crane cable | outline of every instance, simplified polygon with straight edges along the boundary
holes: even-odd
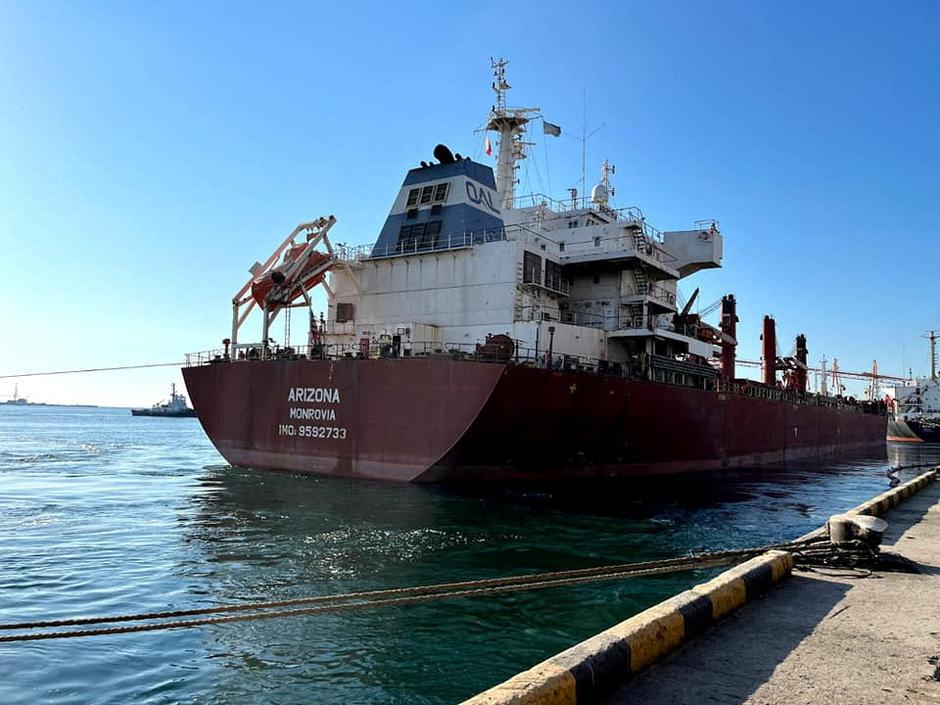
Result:
[[[108,616],[0,624],[0,630],[7,631],[19,630],[25,632],[0,636],[0,643],[83,637],[174,629],[253,620],[347,612],[381,606],[401,606],[436,600],[575,585],[599,581],[640,577],[714,567],[739,562],[770,550],[788,550],[799,552],[824,543],[828,544],[828,539],[814,537],[793,542],[745,549],[697,554],[670,559],[477,580],[309,597],[181,610]],[[24,631],[34,629],[110,624],[124,623],[116,626],[60,631]],[[147,624],[127,624],[127,622],[152,621]]]

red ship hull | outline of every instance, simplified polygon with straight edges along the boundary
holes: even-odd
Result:
[[[193,406],[209,438],[229,463],[240,466],[403,481],[436,482],[538,480],[650,475],[755,466],[873,448],[885,444],[886,416],[854,405],[824,406],[581,372],[558,372],[516,365],[457,360],[444,357],[376,360],[339,359],[222,363],[184,368],[183,373]]]

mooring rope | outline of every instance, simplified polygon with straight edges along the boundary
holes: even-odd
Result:
[[[15,374],[6,374],[0,375],[0,379],[7,379],[27,377],[44,376],[113,371],[139,369],[176,366],[177,367],[183,367],[185,363],[181,361],[176,362],[158,363],[91,368],[51,371],[30,372]]]
[[[8,631],[157,620],[168,620],[145,624],[123,624],[119,626],[63,631],[41,631],[0,636],[0,643],[132,633],[266,619],[344,612],[382,606],[401,606],[436,600],[575,585],[599,581],[648,576],[713,567],[741,561],[770,550],[802,550],[821,540],[812,539],[745,549],[704,553],[663,560],[611,565],[580,569],[420,586],[307,597],[182,610],[108,616],[0,624],[0,630]],[[203,616],[233,612],[245,613],[222,616]],[[274,609],[306,605],[296,609]],[[199,617],[183,620],[178,617]]]

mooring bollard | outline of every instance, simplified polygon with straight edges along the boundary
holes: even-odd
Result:
[[[888,527],[888,522],[877,517],[865,515],[849,514],[838,514],[830,517],[827,523],[830,542],[836,546],[851,544],[862,542],[874,548],[881,544],[884,534]]]

